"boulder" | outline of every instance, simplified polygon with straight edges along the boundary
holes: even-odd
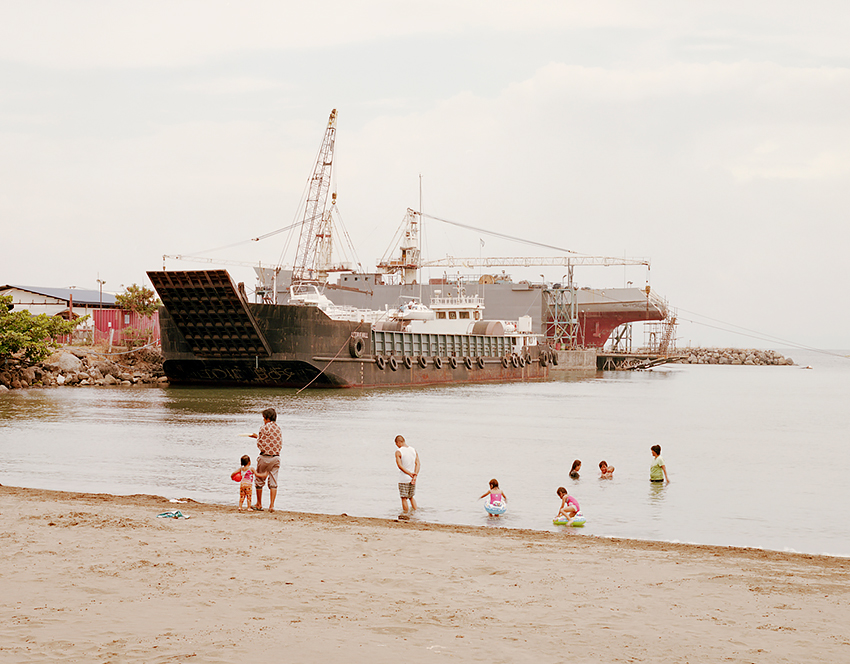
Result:
[[[42,363],[47,368],[57,369],[66,372],[75,372],[80,371],[83,367],[83,362],[74,355],[68,352],[60,350],[55,353]]]
[[[92,369],[91,374],[95,371],[99,372],[102,376],[111,375],[116,376],[121,373],[120,367],[112,361],[103,358],[91,357],[89,360],[89,365]]]
[[[103,380],[103,384],[108,385],[116,385],[120,383],[121,382],[117,379],[111,374],[107,374]]]
[[[56,377],[56,383],[59,385],[64,385],[65,381],[66,380],[64,375],[60,374],[59,373]]]

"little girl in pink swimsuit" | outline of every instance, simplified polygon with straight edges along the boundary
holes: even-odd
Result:
[[[580,507],[578,502],[574,497],[570,496],[564,487],[559,487],[556,493],[562,500],[560,508],[559,507],[558,517],[562,516],[568,519],[571,519],[580,512]]]
[[[500,513],[503,512],[506,505],[507,498],[500,488],[497,479],[491,479],[489,483],[490,490],[481,495],[479,499],[487,497],[489,495],[488,513],[492,516],[499,516]]]

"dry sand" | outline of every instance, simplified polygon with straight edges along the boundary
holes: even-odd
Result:
[[[370,662],[480,661],[485,662],[850,662],[850,561],[846,559],[729,548],[604,539],[569,530],[558,534],[490,528],[461,527],[288,513],[237,513],[235,508],[195,503],[174,505],[159,497],[95,495],[0,487],[2,610],[0,617],[0,662]],[[188,520],[162,519],[155,515],[176,508],[191,516]]]

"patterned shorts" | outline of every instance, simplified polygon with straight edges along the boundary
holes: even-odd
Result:
[[[240,484],[240,502],[242,498],[246,498],[250,504],[252,497],[252,485],[248,484]]]
[[[261,454],[257,458],[256,469],[258,473],[268,473],[268,476],[262,478],[256,475],[254,483],[257,489],[263,489],[267,480],[269,489],[277,489],[278,485],[278,476],[280,465],[280,456],[269,456]]]
[[[415,483],[398,483],[399,493],[402,498],[413,498],[415,494]]]

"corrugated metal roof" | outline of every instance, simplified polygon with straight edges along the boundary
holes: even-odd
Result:
[[[0,288],[0,292],[10,289],[16,289],[48,297],[51,297],[68,302],[72,296],[75,305],[98,305],[102,302],[105,305],[115,306],[116,301],[115,296],[105,292],[102,293],[102,300],[99,290],[92,290],[73,288],[55,288],[37,287],[17,285],[5,285]]]

